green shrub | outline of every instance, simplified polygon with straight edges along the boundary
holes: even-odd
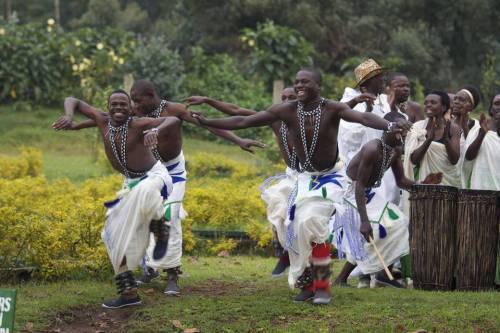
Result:
[[[149,39],[140,39],[129,56],[127,62],[124,67],[125,72],[133,74],[134,79],[148,79],[153,82],[157,88],[160,95],[170,100],[175,101],[179,98],[185,97],[185,94],[181,92],[181,88],[184,78],[184,63],[178,52],[170,49],[166,41],[163,37],[153,37]]]

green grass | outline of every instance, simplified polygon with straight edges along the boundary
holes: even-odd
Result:
[[[227,258],[184,258],[183,266],[184,276],[180,281],[183,293],[181,298],[168,298],[163,295],[164,281],[158,280],[140,290],[144,304],[134,310],[122,324],[125,332],[183,332],[173,326],[172,321],[178,319],[184,328],[197,328],[203,332],[408,332],[423,328],[429,332],[500,332],[500,296],[498,292],[469,293],[461,292],[430,292],[413,290],[333,288],[333,301],[329,306],[315,307],[309,304],[295,304],[291,302],[294,292],[289,289],[285,278],[272,279],[269,274],[275,262],[274,258],[247,257],[239,256]],[[100,313],[99,305],[104,299],[115,297],[115,290],[110,277],[107,281],[88,280],[47,283],[29,283],[7,287],[18,288],[18,298],[16,324],[18,329],[26,327],[27,323],[33,323],[36,330],[42,330],[55,322],[57,314],[65,320],[68,327],[77,322],[85,321],[81,314],[74,315],[84,310]],[[334,266],[337,273],[342,263],[335,261]],[[114,310],[111,315],[118,315],[125,312]]]
[[[22,146],[34,147],[43,151],[44,163],[44,173],[49,180],[60,178],[68,178],[73,181],[80,182],[93,177],[99,177],[109,173],[109,169],[103,162],[99,152],[102,147],[102,143],[96,129],[89,129],[71,132],[57,132],[51,129],[51,125],[55,119],[62,115],[62,110],[45,108],[39,108],[32,110],[14,110],[14,106],[1,106],[0,111],[0,154],[16,155]],[[239,162],[246,163],[258,168],[267,168],[271,164],[264,156],[263,152],[259,152],[255,155],[242,151],[239,147],[229,144],[221,144],[217,142],[186,137],[184,139],[184,151],[186,156],[200,152],[223,154]]]

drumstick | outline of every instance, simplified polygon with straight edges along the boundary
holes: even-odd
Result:
[[[369,237],[369,241],[371,245],[373,245],[375,252],[385,271],[388,277],[391,281],[395,279],[394,278],[392,274],[388,268],[377,247],[376,246],[374,241],[372,237],[370,235]]]

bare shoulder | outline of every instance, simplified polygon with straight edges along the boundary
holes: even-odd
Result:
[[[296,110],[297,106],[297,102],[288,102],[284,103],[278,103],[273,105],[269,108],[266,111],[271,113],[275,115],[279,115],[281,114],[290,112],[290,110]]]
[[[326,99],[325,106],[326,110],[330,112],[339,112],[343,111],[347,109],[350,109],[348,105],[344,103],[341,102],[328,99]]]

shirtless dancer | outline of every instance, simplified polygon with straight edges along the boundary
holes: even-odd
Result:
[[[290,161],[288,158],[289,152],[294,149],[289,143],[288,134],[282,121],[277,120],[270,125],[276,137],[278,145],[281,155],[287,166],[284,174],[271,177],[262,184],[261,189],[261,197],[266,202],[267,208],[267,217],[273,229],[273,245],[276,256],[280,257],[272,273],[273,278],[281,276],[290,265],[289,260],[288,252],[284,250],[286,230],[285,225],[288,198],[294,185],[297,174],[297,161]],[[220,101],[208,97],[198,96],[192,96],[186,99],[187,105],[194,105],[207,104],[214,108],[231,116],[248,116],[257,114],[257,111],[243,108],[233,104]],[[292,102],[297,99],[296,93],[292,87],[287,87],[282,92],[281,97],[282,103]]]
[[[150,230],[154,230],[157,240],[153,253],[154,259],[161,259],[167,251],[168,237],[168,228],[164,219],[163,201],[172,191],[172,179],[163,165],[155,159],[150,149],[157,145],[157,136],[169,132],[181,122],[176,118],[153,118],[132,119],[131,114],[131,100],[124,90],[115,90],[108,98],[108,113],[103,112],[77,99],[70,97],[66,98],[64,105],[66,115],[53,124],[54,129],[59,130],[64,128],[70,123],[75,111],[79,112],[95,122],[103,138],[106,155],[113,168],[125,176],[124,184],[116,200],[106,203],[107,211],[107,219],[102,236],[115,272],[119,298],[104,303],[102,307],[115,308],[141,304],[132,270],[139,266],[149,244]]]
[[[300,172],[289,205],[286,243],[290,258],[289,284],[300,288],[301,292],[293,300],[299,302],[312,299],[314,304],[327,304],[331,301],[330,286],[330,245],[327,240],[329,233],[328,222],[337,207],[341,205],[343,189],[342,185],[343,181],[342,164],[338,158],[338,149],[331,149],[337,146],[338,123],[342,119],[363,124],[381,130],[410,129],[410,124],[403,120],[393,124],[373,114],[354,112],[345,104],[325,99],[320,97],[321,75],[313,69],[302,69],[297,73],[294,86],[299,101],[278,104],[265,111],[249,116],[238,116],[222,119],[205,119],[200,113],[192,113],[203,124],[224,129],[237,129],[270,125],[279,120],[283,121],[289,133],[288,137],[296,153],[290,152],[290,160],[297,158],[300,163]]]
[[[377,283],[397,288],[402,288],[401,284],[395,280],[391,281],[384,271],[370,243],[372,238],[390,270],[393,264],[403,256],[409,254],[408,227],[409,220],[395,204],[389,201],[379,187],[385,172],[391,167],[397,184],[401,188],[408,190],[415,182],[405,177],[402,160],[403,146],[402,133],[391,133],[385,132],[381,139],[376,139],[368,142],[362,148],[352,159],[347,168],[348,185],[345,195],[345,209],[336,222],[335,229],[335,243],[340,253],[346,255],[348,261],[337,278],[335,284],[346,285],[348,276],[358,264],[363,274],[373,274]],[[442,175],[438,174],[430,174],[423,183],[440,183]]]
[[[161,134],[157,149],[152,150],[154,155],[167,169],[172,178],[173,184],[173,190],[165,204],[165,215],[170,227],[168,253],[160,260],[153,260],[152,254],[156,241],[151,237],[151,242],[143,264],[144,275],[137,281],[141,283],[148,283],[159,276],[159,270],[163,269],[167,274],[167,285],[163,293],[170,296],[180,296],[180,288],[177,281],[180,271],[182,252],[182,230],[181,221],[186,215],[182,205],[184,197],[186,180],[185,160],[182,150],[182,121],[180,121],[167,132]],[[154,118],[171,116],[198,125],[198,121],[191,117],[183,104],[162,100],[158,95],[152,82],[145,80],[134,81],[131,91],[131,96],[134,103],[134,112],[136,116]],[[227,140],[239,145],[242,149],[252,152],[251,146],[263,147],[261,143],[249,139],[243,139],[228,131],[218,129],[206,128],[213,133]],[[66,129],[78,129],[95,126],[95,122],[91,120],[75,125],[71,123],[66,124]]]

